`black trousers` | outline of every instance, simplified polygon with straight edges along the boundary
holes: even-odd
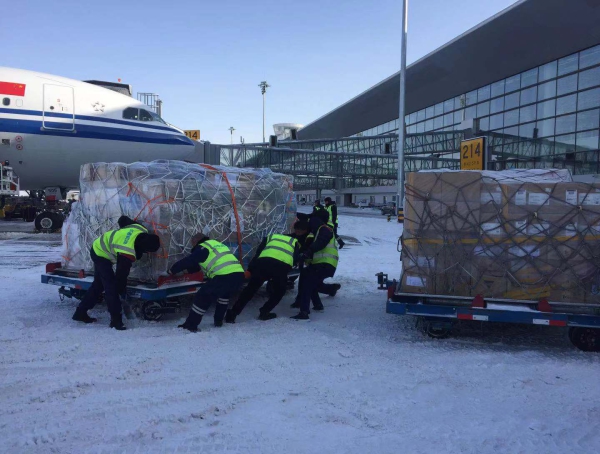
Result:
[[[94,281],[82,300],[78,307],[79,310],[87,311],[93,308],[99,302],[103,292],[107,307],[111,317],[120,317],[122,312],[121,301],[118,294],[117,287],[117,282],[115,274],[113,270],[113,266],[110,260],[92,254],[92,259],[94,263]]]
[[[238,272],[225,275],[216,276],[204,283],[194,297],[194,301],[188,317],[187,322],[197,326],[201,321],[203,316],[212,304],[216,304],[214,315],[215,322],[222,322],[228,307],[229,299],[239,291],[244,281],[244,273]]]
[[[264,259],[257,259],[252,268],[250,281],[231,310],[236,316],[240,314],[248,303],[265,282],[269,281],[271,284],[271,292],[268,299],[259,311],[262,313],[269,313],[277,306],[285,294],[287,289],[287,280],[288,274],[291,268],[278,260]]]
[[[303,270],[304,275],[301,277],[299,285],[300,312],[310,313],[310,302],[312,301],[314,307],[318,307],[323,306],[319,296],[319,289],[323,285],[328,285],[323,283],[324,280],[334,276],[335,272],[335,268],[333,266],[325,264],[318,264],[316,265],[310,265]]]
[[[317,292],[323,294],[329,294],[336,290],[337,290],[336,284],[324,283],[323,281],[318,287]],[[299,280],[298,285],[298,291],[297,295],[295,299],[295,303],[300,304],[300,290],[302,283],[303,278],[306,274],[306,266],[300,272]],[[318,307],[319,305],[317,302],[316,306]],[[312,306],[315,306],[314,301]]]
[[[338,230],[338,225],[337,222],[334,226],[333,230],[334,234],[334,235],[336,239],[340,237],[339,236],[337,232]]]

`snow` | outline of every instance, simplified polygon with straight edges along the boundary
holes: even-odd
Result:
[[[0,451],[14,453],[72,452],[399,453],[600,452],[600,356],[581,352],[570,345],[562,328],[481,324],[465,325],[450,339],[436,340],[423,336],[415,327],[413,318],[385,314],[385,292],[376,290],[376,272],[399,273],[399,255],[395,247],[402,228],[382,217],[341,216],[339,232],[348,239],[335,280],[344,286],[335,298],[324,297],[325,312],[313,314],[309,323],[291,321],[293,293],[288,294],[277,309],[280,318],[264,323],[255,319],[265,295],[258,295],[234,325],[214,329],[211,317],[203,320],[201,333],[185,333],[175,327],[186,314],[178,314],[156,323],[128,319],[126,332],[110,331],[104,305],[92,312],[101,320],[92,326],[75,323],[70,319],[76,303],[72,300],[59,301],[56,287],[38,283],[45,263],[60,259],[60,236],[22,235],[0,240],[0,278],[2,286],[0,330]]]

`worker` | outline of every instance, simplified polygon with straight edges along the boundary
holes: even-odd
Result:
[[[201,269],[207,281],[200,288],[196,294],[189,314],[185,322],[177,327],[194,332],[198,331],[198,327],[204,315],[213,303],[216,303],[214,315],[214,326],[221,327],[228,308],[230,298],[238,292],[244,282],[244,269],[236,257],[227,246],[200,233],[192,238],[193,247],[190,255],[178,261],[170,268],[169,273],[173,275],[186,270],[192,273]]]
[[[159,236],[149,233],[145,227],[123,215],[119,220],[119,229],[106,232],[94,241],[90,253],[91,258],[94,264],[94,278],[93,282],[73,315],[73,320],[88,323],[97,322],[96,318],[90,317],[87,312],[97,304],[103,292],[111,318],[110,327],[119,330],[126,330],[122,320],[122,307],[121,300],[126,294],[127,279],[134,261],[141,259],[144,253],[156,252],[160,246]],[[116,273],[112,268],[116,262]]]
[[[314,203],[313,208],[311,215],[315,215],[319,213],[320,212],[326,211],[325,207],[322,205],[321,204],[320,199],[316,199]]]
[[[235,304],[227,314],[226,323],[235,323],[236,317],[240,315],[247,304],[266,281],[270,282],[272,289],[268,299],[259,311],[259,320],[266,321],[278,317],[272,311],[279,303],[285,294],[287,288],[288,274],[296,263],[300,250],[300,244],[295,236],[305,236],[308,232],[308,223],[298,220],[294,225],[294,231],[293,235],[275,234],[267,236],[260,244],[253,259],[250,263],[248,269],[251,275],[249,283],[243,291]]]
[[[321,310],[323,306],[318,294],[318,289],[322,285],[324,280],[334,276],[338,262],[338,252],[336,246],[335,237],[332,229],[324,223],[322,219],[317,216],[312,216],[309,222],[310,231],[315,237],[313,242],[306,252],[300,254],[300,259],[311,260],[310,265],[305,269],[299,285],[300,309],[300,313],[291,318],[298,320],[309,320],[310,306],[311,300],[316,310]]]
[[[343,248],[345,244],[341,237],[337,234],[338,228],[338,215],[336,202],[332,201],[331,197],[327,197],[323,200],[325,200],[325,208],[328,212],[330,221],[333,227],[334,234],[339,246],[339,250]]]
[[[341,285],[337,283],[323,283],[317,289],[318,293],[329,295],[331,297],[335,297],[337,293],[340,289]],[[300,252],[303,253],[307,252],[314,240],[314,233],[309,233],[305,236],[298,238],[301,246]],[[306,257],[302,264],[299,279],[299,289],[302,284],[302,280],[306,273],[306,268],[305,267],[311,264],[312,260]],[[298,292],[295,301],[291,306],[291,308],[300,308],[300,292]],[[328,220],[328,213],[324,211],[325,215],[319,214],[319,218],[325,223],[332,228]],[[324,310],[324,306],[322,305],[313,306],[314,310],[320,311]]]

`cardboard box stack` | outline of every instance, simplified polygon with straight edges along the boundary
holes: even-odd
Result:
[[[438,171],[407,174],[402,258],[403,270],[401,291],[412,293],[510,299],[535,301],[545,298],[549,301],[600,304],[600,183],[575,183],[566,170],[513,170],[500,172],[484,171]]]
[[[117,228],[118,217],[125,215],[137,220],[161,238],[161,248],[158,253],[145,258],[132,269],[131,277],[146,281],[154,281],[175,262],[187,254],[193,245],[189,242],[196,233],[201,232],[227,244],[237,256],[240,243],[243,262],[247,263],[253,255],[256,247],[265,236],[271,233],[289,233],[296,216],[296,210],[292,177],[264,169],[232,168],[174,161],[154,161],[149,163],[94,163],[83,165],[80,174],[80,202],[74,204],[73,210],[63,226],[63,244],[62,263],[64,268],[92,270],[93,266],[89,256],[89,250],[94,240],[105,232]]]

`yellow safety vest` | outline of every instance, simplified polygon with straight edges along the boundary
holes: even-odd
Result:
[[[146,228],[138,224],[132,224],[121,229],[109,231],[98,238],[93,242],[93,249],[97,256],[110,260],[112,263],[116,263],[118,253],[128,254],[136,258],[135,247],[135,239],[142,233],[149,233]]]
[[[267,242],[265,247],[259,256],[259,258],[272,258],[280,261],[290,266],[293,266],[294,251],[298,243],[297,239],[283,234],[272,234],[267,237]]]
[[[200,246],[206,248],[209,252],[207,259],[199,264],[203,272],[208,278],[240,272],[243,274],[244,270],[239,261],[227,246],[215,240],[208,240],[200,244]]]
[[[332,238],[325,248],[321,250],[314,253],[312,260],[312,265],[323,264],[329,264],[335,268],[337,268],[339,257],[338,253],[336,240],[334,235],[332,235]],[[321,226],[318,230],[316,235],[317,237],[321,228],[326,228],[331,230],[331,228],[327,226]]]
[[[325,207],[329,214],[329,222],[332,224],[334,224],[332,218],[332,206],[334,205],[330,205]],[[338,223],[338,220],[336,217],[335,225],[339,224]]]

